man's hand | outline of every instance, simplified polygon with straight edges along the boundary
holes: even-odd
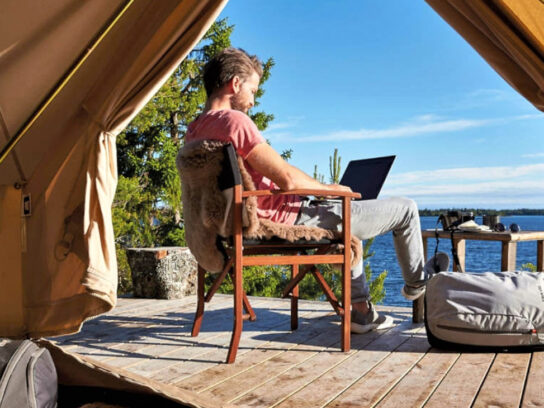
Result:
[[[347,192],[352,192],[351,188],[350,187],[338,184],[329,184],[327,185],[326,185],[328,190],[338,191]],[[328,199],[338,197],[333,194],[332,194],[324,197],[324,198]]]
[[[336,190],[346,192],[352,192],[351,188],[348,186],[346,186],[338,184],[331,184],[327,186],[329,186],[331,190]]]

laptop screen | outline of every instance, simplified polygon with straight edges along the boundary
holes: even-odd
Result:
[[[363,200],[376,199],[379,194],[396,156],[387,156],[383,157],[374,158],[350,161],[342,178],[340,184],[348,186],[354,191],[361,194]]]

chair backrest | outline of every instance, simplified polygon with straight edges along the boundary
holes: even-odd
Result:
[[[232,226],[232,219],[231,214],[234,202],[234,186],[241,184],[241,176],[234,147],[215,140],[190,141],[180,149],[176,161],[182,185],[182,197],[187,244],[196,259],[203,268],[211,272],[218,272],[223,269],[224,261],[224,252],[217,242],[217,236],[226,237],[231,236]]]
[[[237,159],[237,155],[233,145],[229,143],[223,146],[223,156],[222,169],[218,177],[218,186],[221,191],[231,188],[242,183],[241,175]]]

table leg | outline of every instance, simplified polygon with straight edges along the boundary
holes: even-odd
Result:
[[[413,323],[420,323],[424,321],[424,296],[422,296],[414,301],[413,300],[412,309],[413,309],[412,318]],[[424,263],[427,259],[427,237],[422,238],[423,245]]]
[[[460,266],[462,269],[462,271],[465,271],[465,262],[466,246],[466,242],[463,238],[458,240],[454,240],[454,245],[457,252],[457,254],[459,261]],[[452,270],[454,271],[458,271],[454,260],[452,258],[453,266]]]
[[[423,251],[424,259],[426,262],[428,255],[428,239],[427,237],[423,237],[422,239],[423,245]]]
[[[517,242],[508,241],[510,242],[502,242],[502,252],[501,267],[501,271],[514,271],[516,268],[516,262]]]
[[[544,240],[538,240],[537,243],[537,261],[536,265],[537,267],[537,271],[542,272],[544,271]]]

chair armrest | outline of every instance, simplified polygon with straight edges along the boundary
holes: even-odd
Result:
[[[360,193],[343,191],[344,190],[330,190],[298,189],[296,190],[283,191],[281,190],[263,190],[247,191],[243,191],[242,197],[261,196],[286,195],[320,196],[348,197],[351,198],[361,198]]]

